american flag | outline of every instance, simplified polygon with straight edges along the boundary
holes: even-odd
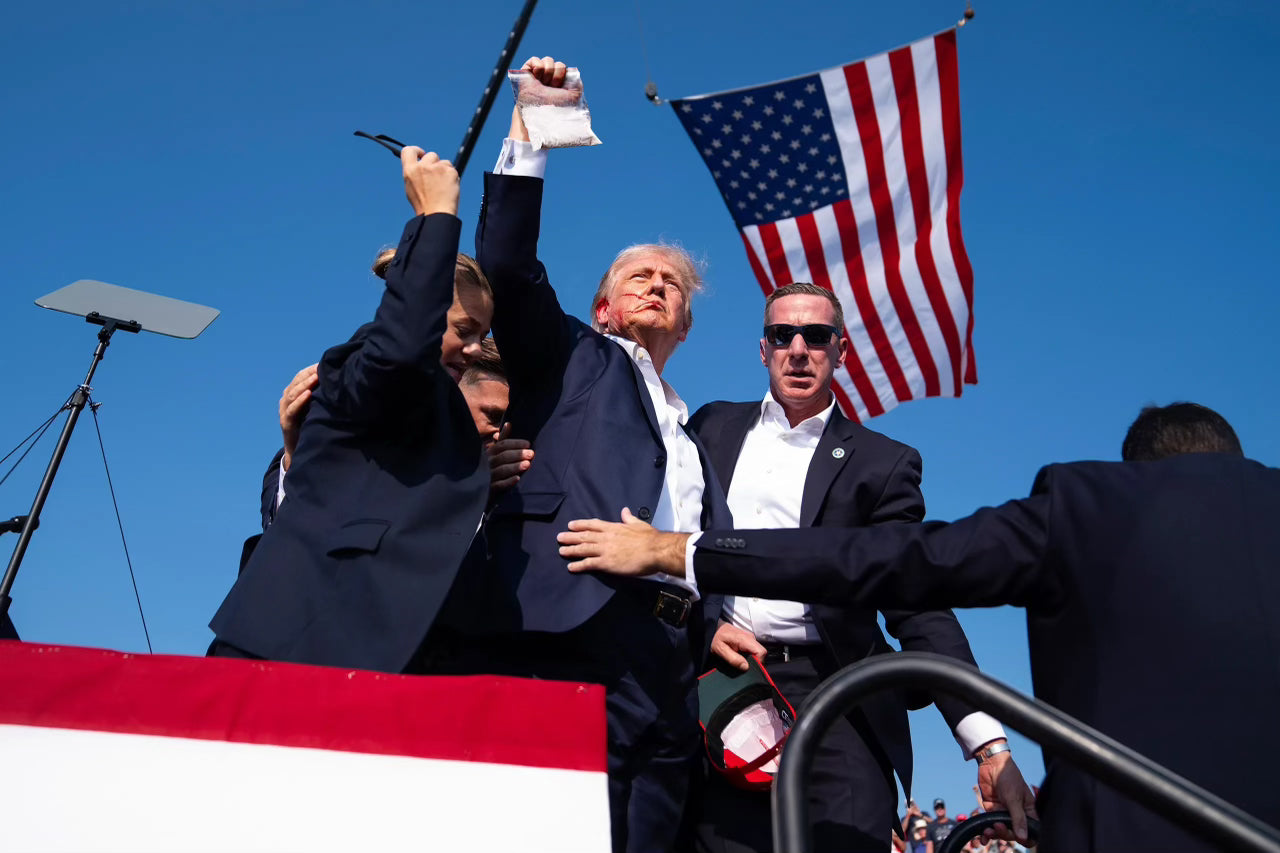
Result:
[[[794,281],[808,281],[832,290],[842,303],[850,349],[845,368],[838,371],[832,388],[845,414],[860,421],[883,413],[904,401],[929,396],[961,396],[962,384],[977,383],[972,346],[972,273],[960,232],[959,199],[962,183],[956,33],[954,28],[893,51],[834,69],[760,86],[670,101],[705,161],[741,233],[751,267],[765,294]]]

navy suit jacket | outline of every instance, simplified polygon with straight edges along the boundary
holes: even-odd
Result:
[[[915,449],[848,420],[837,408],[833,412],[814,452],[805,479],[799,527],[856,527],[875,524],[921,521],[926,510],[921,492],[921,458]],[[879,629],[875,608],[850,602],[824,603],[820,598],[811,600],[811,611],[821,639],[841,667],[875,654],[894,652]],[[690,423],[709,450],[713,466],[728,491],[747,432],[759,419],[761,402],[712,402],[699,409]],[[886,627],[906,650],[940,653],[974,665],[974,660],[963,631],[951,610],[923,611],[884,609]],[[913,760],[907,709],[922,707],[932,697],[884,691],[868,700],[860,709],[908,793],[911,787]],[[935,701],[951,728],[975,709],[944,695]],[[784,559],[773,570],[785,578],[790,566]],[[797,600],[793,593],[779,598]]]
[[[1275,759],[1280,753],[1280,673],[1275,652],[1280,646],[1280,471],[1247,459],[1217,454],[1195,454],[1142,463],[1081,462],[1047,467],[1038,474],[1031,497],[980,511],[951,524],[889,525],[864,530],[738,531],[734,535],[745,547],[717,547],[715,531],[704,535],[694,555],[698,583],[706,589],[764,596],[796,595],[813,600],[916,607],[1017,605],[1026,608],[1033,685],[1036,696],[1275,826],[1280,826],[1280,800],[1274,793]],[[1207,846],[1046,752],[1047,775],[1040,796],[1044,851],[1209,850]],[[785,555],[792,571],[778,575],[775,562]]]
[[[409,221],[388,274],[386,289],[373,321],[360,328],[348,342],[328,350],[319,363],[319,380],[291,466],[288,495],[211,624],[219,640],[269,659],[399,672],[408,664],[440,609],[475,534],[488,494],[488,467],[468,407],[457,386],[439,362],[447,312],[451,306],[460,221],[454,216],[438,214]]]
[[[263,476],[261,496],[261,516],[263,533],[269,527],[274,519],[277,503],[280,468],[284,451],[282,447],[274,456]],[[262,537],[261,532],[247,538],[243,544],[238,571],[242,574]]]
[[[648,521],[657,505],[665,474],[666,454],[653,405],[636,365],[620,346],[564,312],[536,254],[543,183],[542,179],[486,174],[486,192],[476,236],[477,258],[496,292],[493,331],[510,383],[508,417],[515,435],[531,441],[537,461],[493,507],[486,529],[493,569],[507,588],[516,589],[518,612],[510,614],[517,629],[559,632],[571,630],[600,610],[620,585],[647,582],[589,574],[569,574],[555,538],[572,519],[597,517],[616,521],[623,506]],[[703,525],[715,525],[731,519],[723,493],[700,445],[705,483]],[[704,616],[714,620],[720,597],[704,598]]]

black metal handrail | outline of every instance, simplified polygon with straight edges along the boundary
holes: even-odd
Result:
[[[990,812],[980,812],[963,821],[957,822],[952,830],[935,849],[934,853],[961,853],[968,841],[982,835],[986,829],[995,829],[998,823],[1008,827],[1012,825],[1010,812],[1004,811],[992,811]],[[1038,841],[1040,833],[1039,821],[1035,818],[1027,816],[1027,831],[1031,845]]]
[[[816,688],[802,709],[783,754],[773,793],[774,847],[780,853],[807,853],[812,849],[808,802],[804,789],[819,741],[832,724],[867,697],[883,689],[913,687],[951,695],[982,709],[1085,772],[1105,779],[1107,785],[1189,832],[1221,848],[1256,853],[1280,853],[1280,831],[1055,708],[1025,695],[967,665],[939,655],[913,652],[874,657],[845,668]]]

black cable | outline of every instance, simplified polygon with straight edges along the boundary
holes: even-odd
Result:
[[[41,425],[25,438],[0,460],[0,465],[16,452],[34,436],[37,436],[31,444],[0,479],[1,486],[36,445],[61,412],[67,409],[71,397]]]
[[[112,501],[115,512],[130,576],[144,632],[149,653],[154,654],[152,647],[133,568],[126,541],[120,514],[105,453],[105,449],[97,417],[97,409],[99,404],[93,402],[91,397],[88,404],[93,417]]]

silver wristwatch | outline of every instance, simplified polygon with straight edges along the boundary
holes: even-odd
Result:
[[[1005,752],[1011,752],[1011,748],[1007,741],[1000,743],[994,743],[976,752],[974,757],[979,765],[983,764],[996,755]]]

